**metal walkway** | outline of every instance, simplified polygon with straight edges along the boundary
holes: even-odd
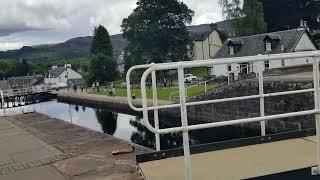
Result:
[[[201,180],[217,179],[218,180],[245,179],[252,178],[291,171],[316,166],[316,146],[315,137],[307,137],[269,143],[235,148],[197,154],[191,155],[192,167],[192,179]],[[175,157],[165,159],[140,163],[139,166],[141,172],[146,180],[161,180],[165,179],[184,180],[184,164],[183,157]],[[311,174],[311,170],[309,169],[308,173]]]

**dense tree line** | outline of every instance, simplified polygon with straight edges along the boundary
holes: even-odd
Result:
[[[1,79],[14,76],[24,76],[29,74],[33,74],[36,70],[36,67],[28,64],[27,61],[23,60],[24,61],[0,61],[0,79]]]
[[[46,75],[53,65],[58,66],[63,66],[65,63],[72,64],[72,68],[77,71],[82,73],[86,73],[88,71],[89,63],[88,59],[82,59],[80,60],[73,60],[65,61],[67,60],[52,61],[49,63],[31,63],[25,60],[20,61],[8,60],[0,60],[0,80],[4,78],[10,77],[14,77],[30,75]]]
[[[219,0],[219,3],[223,10],[223,14],[226,19],[233,19],[232,24],[235,35],[236,36],[241,36],[252,35],[266,32],[267,30],[267,25],[264,19],[264,12],[263,5],[260,1],[256,0],[244,0],[243,5],[242,5],[240,0]]]
[[[290,29],[299,27],[300,20],[307,21],[308,25],[311,29],[320,29],[320,1],[316,0],[260,0],[263,4],[265,16],[265,19],[268,25],[268,31],[276,31]]]

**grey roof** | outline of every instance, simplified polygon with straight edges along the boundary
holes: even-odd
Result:
[[[232,45],[230,44],[235,45],[243,45],[243,40],[242,39],[234,38],[235,39],[231,39],[228,41],[228,45]]]
[[[210,24],[205,24],[197,25],[187,26],[187,30],[188,30],[190,34],[191,40],[196,41],[202,41],[206,39],[211,33],[213,30],[217,30],[223,37],[231,37],[233,33],[232,26],[232,20],[225,20],[223,21],[222,21]],[[122,34],[115,34],[117,35],[113,35],[110,37],[114,51],[121,51],[129,44],[127,40],[122,37]]]
[[[10,87],[15,87],[30,86],[34,85],[39,84],[43,81],[44,77],[43,75],[38,75],[34,76],[25,76],[13,77],[9,77],[7,78],[7,82]]]
[[[306,33],[309,35],[308,31],[306,29],[298,28],[300,29],[295,29],[289,30],[270,33],[254,35],[250,36],[239,37],[226,40],[222,47],[218,52],[215,57],[216,58],[238,57],[247,56],[252,56],[262,54],[262,55],[267,54],[271,54],[286,53],[293,52],[297,44],[300,40],[303,34]],[[273,44],[272,51],[265,51],[265,45],[264,40],[266,36],[270,36],[271,33],[273,38],[278,38],[277,43]],[[235,40],[239,41],[242,40],[243,44],[236,49],[235,55],[230,55],[228,45],[230,45],[229,41],[233,41]],[[284,47],[284,51],[280,50],[283,49],[280,47]]]
[[[279,34],[272,33],[268,33],[268,35],[267,33],[264,40],[268,39],[273,40],[280,40],[281,38]]]
[[[51,78],[55,78],[61,74],[66,68],[64,67],[57,67],[57,68],[50,70],[49,71],[50,76]]]
[[[229,37],[232,36],[232,20],[224,20],[226,21],[222,21],[215,23],[209,24],[205,24],[189,26],[188,25],[187,29],[189,32],[192,40],[197,41],[202,41],[206,39],[211,33],[213,30],[217,30],[221,35],[222,33],[225,37]]]

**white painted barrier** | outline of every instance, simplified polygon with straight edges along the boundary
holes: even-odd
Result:
[[[261,126],[261,135],[266,136],[265,125],[265,121],[269,120],[314,114],[316,122],[316,127],[317,147],[318,151],[317,156],[317,162],[318,166],[313,168],[313,174],[320,174],[320,102],[319,71],[320,51],[309,51],[307,52],[301,52],[289,53],[243,57],[239,57],[220,59],[215,60],[215,59],[199,61],[179,62],[156,64],[140,65],[130,68],[127,73],[127,90],[129,106],[136,111],[143,112],[143,121],[145,126],[152,132],[156,134],[156,137],[162,134],[177,132],[183,132],[183,138],[184,158],[185,166],[185,180],[191,180],[192,178],[191,161],[189,143],[189,138],[188,131],[217,127],[234,125],[243,123],[260,122]],[[259,70],[259,94],[255,95],[202,101],[196,102],[186,102],[184,75],[184,68],[203,67],[225,64],[255,62],[260,62],[262,63],[267,60],[288,59],[297,59],[299,58],[308,58],[312,59],[313,65],[313,72],[314,88],[301,90],[270,93],[265,94],[263,87],[263,70]],[[223,102],[238,101],[247,99],[259,99],[260,103],[260,117],[246,118],[227,121],[195,125],[188,125],[187,106],[191,106]],[[308,92],[314,92],[315,109],[311,110],[271,115],[265,116],[264,101],[265,97],[281,96],[285,95],[305,93]],[[163,105],[159,106],[157,102],[156,71],[171,70],[175,69],[178,70],[179,92],[180,102],[176,104]],[[180,107],[181,111],[181,118],[182,126],[173,128],[159,129],[159,123],[158,110],[163,109],[177,108]],[[142,108],[137,108],[132,104],[130,75],[133,71],[138,69],[147,69],[143,74],[141,78],[141,86]],[[146,81],[149,75],[152,74],[153,106],[148,106],[146,88]],[[150,124],[149,119],[148,111],[154,111],[154,117],[155,125],[154,127]],[[158,152],[160,149],[160,138],[156,138],[156,145]]]

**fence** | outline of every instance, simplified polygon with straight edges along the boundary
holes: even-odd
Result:
[[[320,51],[309,51],[307,52],[285,53],[281,54],[265,55],[242,57],[228,58],[216,60],[209,60],[185,62],[181,62],[158,64],[141,65],[132,67],[127,73],[127,85],[128,103],[133,110],[143,112],[143,121],[145,126],[156,135],[156,149],[160,151],[160,140],[159,135],[162,134],[177,132],[182,132],[183,136],[184,161],[185,167],[185,180],[191,180],[192,178],[191,161],[189,143],[189,137],[188,132],[192,130],[206,129],[216,127],[227,126],[245,123],[260,122],[262,136],[266,135],[265,121],[269,120],[315,114],[316,125],[317,152],[317,165],[319,166],[313,168],[313,172],[317,172],[314,174],[320,174],[320,102],[319,71]],[[309,58],[313,64],[313,75],[314,87],[308,89],[271,93],[265,94],[263,84],[263,70],[259,69],[258,75],[259,83],[259,94],[247,96],[192,102],[186,102],[186,98],[184,76],[184,69],[189,68],[206,66],[205,67],[217,65],[237,63],[253,63],[251,62],[263,63],[267,61],[283,59],[296,59],[299,58]],[[245,100],[249,99],[259,99],[260,103],[260,116],[258,117],[230,120],[231,121],[216,122],[204,124],[192,125],[188,125],[187,107],[205,104],[209,104]],[[281,96],[295,94],[305,93],[308,92],[314,92],[315,107],[311,110],[301,111],[265,116],[264,98],[268,97]],[[180,99],[179,103],[159,106],[157,102],[156,71],[170,70],[174,70],[178,69],[179,95]],[[173,128],[159,129],[159,123],[158,110],[163,109],[178,108],[181,110],[181,118],[182,126]],[[142,108],[133,107],[132,103],[130,87],[130,74],[136,69],[147,69],[141,77]],[[146,82],[147,78],[151,73],[152,79],[153,101],[153,106],[148,107],[146,89]],[[154,127],[150,124],[148,111],[153,111],[154,121]]]

